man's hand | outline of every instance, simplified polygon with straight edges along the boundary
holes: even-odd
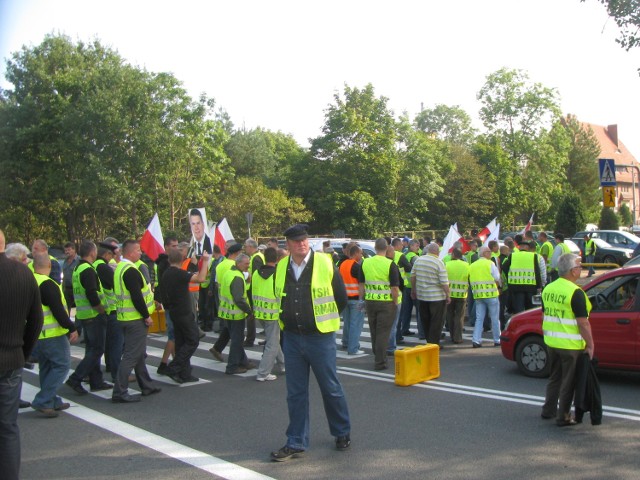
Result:
[[[593,359],[594,354],[594,350],[595,350],[593,345],[591,346],[587,346],[585,349],[586,353],[588,354],[590,359]]]
[[[78,336],[79,338],[77,331],[75,331],[70,333],[69,338],[70,343],[75,344],[78,340]]]
[[[144,319],[145,325],[147,326],[151,326],[153,323],[153,319],[152,321],[151,317],[148,317]]]

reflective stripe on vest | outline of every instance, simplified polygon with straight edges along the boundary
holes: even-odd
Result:
[[[226,320],[241,320],[245,318],[247,314],[237,306],[234,300],[230,289],[232,281],[236,278],[241,278],[243,283],[243,297],[248,304],[248,300],[246,292],[246,284],[243,273],[236,269],[230,269],[224,276],[220,288],[219,298],[220,302],[218,312],[219,317]]]
[[[497,285],[495,280],[491,274],[491,266],[494,265],[491,261],[483,257],[481,257],[469,266],[469,279],[474,299],[479,299],[494,298],[499,296]]]
[[[94,318],[99,315],[100,312],[92,307],[90,302],[86,295],[86,291],[82,285],[80,279],[80,275],[86,270],[90,268],[93,269],[96,277],[97,287],[97,294],[102,304],[104,301],[104,296],[100,280],[92,265],[87,262],[79,264],[74,270],[72,276],[72,282],[74,299],[76,306],[76,318],[80,320]]]
[[[511,262],[508,274],[508,281],[509,285],[536,285],[535,264],[536,258],[534,252],[514,251],[511,257]]]
[[[339,270],[345,284],[346,291],[348,297],[359,296],[359,284],[357,278],[353,277],[351,273],[352,267],[356,260],[350,259],[346,259],[340,266]]]
[[[59,325],[49,306],[42,304],[42,308],[44,320],[39,339],[52,338],[67,334],[69,330]],[[39,287],[44,282],[48,280],[53,282],[60,292],[60,297],[63,305],[67,310],[67,304],[63,294],[61,286],[47,276],[34,272],[35,278]]]
[[[108,313],[112,312],[116,310],[116,299],[114,291],[112,289],[108,289],[103,286],[102,289],[104,296],[104,307],[106,312]],[[93,267],[97,273],[97,269],[100,264],[104,264],[108,266],[106,262],[100,258],[93,263]]]
[[[462,259],[450,260],[446,265],[449,280],[450,296],[453,298],[467,298],[469,287],[469,273],[470,265]]]
[[[118,265],[114,274],[114,291],[116,298],[117,321],[131,321],[141,319],[142,316],[135,307],[130,294],[124,282],[124,274],[128,269],[133,268],[141,277],[143,284],[141,292],[150,316],[155,310],[154,297],[150,287],[143,275],[132,262],[123,260]]]
[[[275,273],[266,279],[257,273],[252,277],[252,298],[254,315],[256,319],[260,319],[266,321],[271,321],[278,320],[279,316],[279,305],[275,295],[274,277]]]
[[[586,295],[579,286],[561,277],[551,283],[543,290],[542,297],[544,308],[544,314],[542,327],[545,344],[554,348],[570,350],[581,350],[585,348],[586,344],[580,333],[577,320],[571,306],[571,300],[576,290],[580,290],[585,296],[588,316],[591,310],[591,303]]]
[[[391,293],[391,287],[389,275],[391,260],[380,255],[376,255],[363,261],[362,267],[365,278],[365,300],[376,301],[385,301],[389,302],[393,300]]]
[[[334,266],[332,262],[325,253],[312,252],[313,258],[313,266],[311,282],[311,294],[315,321],[317,329],[322,333],[334,332],[340,328],[340,318],[338,308],[335,300],[332,286],[332,282],[334,271]],[[280,312],[282,309],[281,298],[285,295],[284,289],[287,271],[290,261],[290,257],[288,256],[278,262],[276,269],[276,281],[275,293],[279,303]],[[279,319],[280,328],[284,328],[283,321]]]

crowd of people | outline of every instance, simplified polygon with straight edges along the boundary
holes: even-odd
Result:
[[[113,403],[132,403],[162,391],[150,377],[145,360],[147,335],[155,309],[164,309],[168,340],[157,372],[180,384],[199,381],[192,373],[190,361],[205,333],[215,328],[219,336],[210,351],[216,361],[225,362],[223,351],[228,347],[225,374],[234,375],[256,369],[256,381],[273,381],[286,372],[289,423],[286,445],[270,454],[275,462],[303,456],[309,444],[309,374],[312,369],[322,393],[328,424],[338,450],[347,450],[351,443],[348,404],[336,372],[336,333],[343,324],[342,348],[350,355],[362,355],[360,341],[366,312],[369,325],[375,370],[388,369],[388,358],[409,334],[441,347],[448,334],[451,343],[462,344],[465,318],[473,328],[471,347],[481,348],[483,331],[492,331],[493,345],[500,346],[500,333],[508,316],[534,306],[534,296],[543,294],[545,340],[551,352],[552,376],[542,417],[558,416],[558,424],[571,425],[567,404],[577,349],[593,354],[593,343],[588,326],[588,300],[574,287],[580,259],[570,253],[559,234],[554,247],[541,231],[536,242],[530,232],[505,239],[504,244],[472,238],[443,253],[440,239],[379,238],[375,242],[375,255],[366,259],[356,241],[344,244],[341,257],[331,250],[312,252],[306,225],[295,225],[284,232],[286,248],[279,247],[276,237],[261,246],[251,237],[242,244],[231,241],[224,246],[225,254],[211,242],[194,245],[171,237],[164,238],[164,251],[153,264],[143,263],[140,241],[130,239],[121,244],[111,236],[99,242],[66,243],[62,264],[49,255],[47,243],[37,239],[30,250],[20,243],[7,244],[0,230],[0,282],[7,283],[0,306],[7,346],[0,349],[0,408],[3,412],[0,440],[0,469],[16,479],[19,466],[18,412],[21,373],[26,361],[39,363],[40,390],[30,406],[45,417],[54,418],[70,406],[57,393],[63,382],[80,396],[90,391],[112,390]],[[264,329],[264,351],[259,365],[249,360],[244,349],[256,342],[256,322]],[[70,343],[78,342],[81,334],[86,353],[70,376]],[[573,316],[559,320],[555,314],[563,297],[556,291],[571,292]],[[129,393],[129,382],[136,380],[141,394]],[[409,330],[414,308],[417,320],[417,333]],[[103,375],[110,372],[110,383]]]

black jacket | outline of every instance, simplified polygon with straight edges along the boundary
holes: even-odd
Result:
[[[585,412],[589,411],[592,425],[600,425],[602,421],[602,402],[600,388],[594,366],[597,360],[591,361],[586,353],[579,357],[576,367],[575,402],[575,416],[577,421],[581,422]]]

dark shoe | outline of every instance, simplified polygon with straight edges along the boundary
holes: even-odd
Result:
[[[148,396],[159,393],[163,390],[160,389],[162,388],[156,387],[150,389],[142,391],[142,396]]]
[[[255,369],[257,368],[257,364],[253,362],[249,361],[244,365],[241,366],[245,368],[248,370]]]
[[[383,370],[389,369],[387,368],[389,367],[385,365],[383,366],[374,366],[374,369],[378,371]]]
[[[37,362],[29,361],[27,362],[25,362],[24,367],[25,369],[32,370],[34,369],[34,363],[38,363]]]
[[[417,333],[410,330],[406,330],[408,331],[403,331],[402,334],[405,335],[409,336],[414,335],[416,334],[414,333]]]
[[[66,409],[70,408],[70,404],[68,403],[61,403],[61,404],[54,408],[54,410],[59,411],[68,410]]]
[[[499,347],[501,346],[500,342],[494,342],[494,347]]]
[[[107,382],[103,382],[103,383],[95,387],[91,387],[91,392],[94,392],[108,390],[113,388],[113,385]]]
[[[192,375],[191,376],[184,378],[182,378],[184,384],[185,383],[191,383],[198,382],[199,380],[199,378]]]
[[[284,446],[277,451],[271,452],[271,459],[274,461],[283,462],[289,460],[293,458],[299,458],[304,456],[305,451],[301,449],[294,449],[287,446]]]
[[[577,423],[574,419],[565,419],[567,420],[556,421],[556,425],[560,427],[570,426],[574,426],[578,424]]]
[[[21,409],[25,408],[29,408],[31,405],[31,403],[27,401],[20,399],[19,402],[19,408]]]
[[[350,434],[345,436],[340,436],[336,438],[336,446],[337,450],[342,451],[347,450],[350,446],[351,442],[350,438]]]
[[[140,402],[142,396],[138,395],[123,394],[122,396],[113,396],[112,398],[112,402],[115,403],[133,403]]]
[[[59,416],[57,415],[59,415],[57,411],[51,408],[43,408],[31,407],[33,408],[43,416],[47,418],[54,418]]]
[[[254,346],[254,342],[252,340],[251,342],[245,341],[243,344],[244,347],[252,347]]]
[[[555,417],[555,415],[549,415],[542,413],[540,415],[542,419],[547,420],[551,419]]]
[[[157,374],[162,375],[168,375],[170,371],[167,363],[162,363],[158,366],[157,370]]]
[[[214,347],[213,347],[209,349],[209,350],[213,357],[220,362],[224,362],[224,358],[220,351],[219,353]]]
[[[84,395],[88,393],[88,391],[79,383],[75,383],[73,380],[69,379],[65,382],[65,384],[73,389],[77,394]]]
[[[478,343],[474,342],[472,342],[472,347],[475,348],[480,348],[482,345]]]
[[[397,340],[396,343],[399,345],[404,345],[407,343],[403,340],[405,339],[399,339],[401,340]]]
[[[231,375],[246,373],[247,372],[247,368],[243,367],[237,367],[235,370],[231,371],[225,371],[226,374]]]
[[[266,345],[266,341],[262,340],[263,341],[259,341],[258,344],[260,346]]]
[[[168,376],[174,381],[179,384],[185,383],[184,382],[184,381],[179,375],[175,374],[169,374]]]

